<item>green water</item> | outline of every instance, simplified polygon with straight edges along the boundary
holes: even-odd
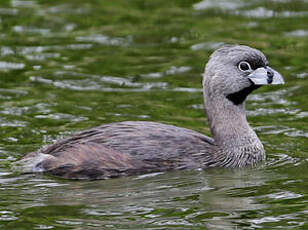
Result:
[[[0,7],[0,229],[223,229],[308,229],[308,68],[307,62],[308,44],[308,2],[304,0],[255,0],[251,1],[193,0],[64,0],[1,0]],[[203,112],[201,88],[201,73],[211,52],[222,43],[237,43],[249,45],[262,50],[267,56],[272,66],[284,76],[287,84],[277,87],[264,87],[253,93],[247,100],[248,119],[265,145],[267,156],[267,163],[256,169],[228,170],[218,169],[203,171],[181,171],[100,181],[81,182],[64,180],[42,175],[15,175],[10,169],[10,164],[27,153],[77,131],[110,122],[130,120],[157,121],[193,129],[210,135],[207,120]]]

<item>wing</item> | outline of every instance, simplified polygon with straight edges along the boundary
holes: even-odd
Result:
[[[216,148],[212,139],[192,130],[153,122],[120,122],[118,123],[113,123],[88,130],[59,141],[44,148],[36,152],[29,153],[19,162],[21,171],[28,172],[45,172],[66,178],[85,179],[99,179],[122,176],[123,175],[135,175],[148,172],[165,171],[174,169],[195,168],[202,168],[205,166],[204,161],[210,161]]]
[[[123,153],[130,154],[140,160],[150,160],[154,158],[167,159],[188,156],[194,153],[203,152],[208,150],[210,153],[214,145],[214,140],[195,131],[170,125],[153,122],[138,122],[130,121],[126,122],[113,123],[94,128],[80,133],[59,141],[40,151],[46,154],[50,154],[56,156],[79,144],[95,143],[117,151]]]

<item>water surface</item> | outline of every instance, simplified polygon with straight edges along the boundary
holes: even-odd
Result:
[[[0,4],[0,223],[0,229],[276,229],[308,229],[308,199],[308,112],[307,89],[308,68],[307,64],[308,4],[306,0],[255,0],[251,1],[237,0],[228,1],[222,0],[168,0],[129,0],[110,1],[106,0],[53,0],[3,0]],[[278,70],[285,78],[286,84],[282,86],[264,87],[253,93],[247,100],[248,119],[265,145],[267,156],[266,163],[255,169],[228,170],[224,169],[214,169],[203,171],[182,171],[153,174],[102,181],[81,182],[64,180],[42,175],[15,175],[10,168],[11,163],[29,152],[75,132],[106,123],[129,120],[157,121],[193,129],[209,135],[208,123],[203,110],[201,87],[201,73],[210,54],[215,49],[225,43],[246,44],[260,49],[267,55],[272,67]]]

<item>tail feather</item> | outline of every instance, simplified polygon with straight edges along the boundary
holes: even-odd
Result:
[[[51,158],[52,156],[48,154],[44,154],[39,152],[38,153],[29,155],[29,157],[24,158],[16,162],[12,165],[12,170],[16,172],[23,173],[33,173],[44,172],[45,170],[42,166],[42,162],[46,160]]]

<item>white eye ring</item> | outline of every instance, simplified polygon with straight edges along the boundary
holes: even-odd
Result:
[[[238,65],[238,69],[243,72],[251,72],[252,70],[251,66],[250,65],[247,61],[241,61]]]

